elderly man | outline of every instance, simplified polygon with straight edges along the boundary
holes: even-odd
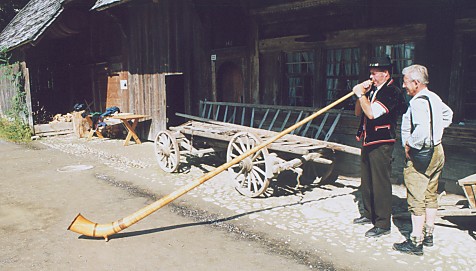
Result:
[[[364,211],[361,217],[354,219],[353,224],[374,224],[372,228],[365,233],[365,237],[379,237],[390,233],[392,205],[391,170],[392,154],[396,140],[396,134],[395,130],[398,116],[406,110],[406,106],[402,92],[396,85],[391,77],[391,60],[387,57],[372,58],[369,65],[370,71],[370,79],[355,86],[352,90],[358,98],[355,107],[355,114],[362,117],[357,136],[358,141],[362,140],[361,163],[361,192]]]
[[[439,96],[427,88],[429,81],[426,67],[419,65],[413,65],[403,69],[404,80],[403,86],[407,91],[407,95],[412,96],[408,110],[403,116],[401,130],[402,142],[405,149],[406,163],[404,170],[404,180],[407,191],[407,200],[412,221],[412,232],[409,239],[402,243],[393,244],[394,249],[404,253],[416,255],[423,255],[423,246],[433,246],[433,236],[434,224],[437,212],[437,196],[438,180],[443,167],[445,158],[441,142],[444,129],[452,123],[453,111],[441,100]],[[420,165],[413,153],[433,148],[429,155],[428,164]]]

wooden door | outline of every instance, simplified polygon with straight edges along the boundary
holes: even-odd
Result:
[[[476,37],[471,37],[473,38],[467,40],[466,45],[466,57],[464,57],[464,65],[465,67],[463,77],[463,90],[464,94],[463,105],[463,118],[467,121],[476,121],[476,111],[474,110],[476,106],[476,65],[473,64],[476,62]]]
[[[234,63],[230,62],[226,62],[221,65],[217,73],[217,101],[228,102],[236,102],[241,103],[245,102],[244,91],[244,85],[242,73],[240,67]]]
[[[184,96],[184,76],[180,74],[175,75],[165,75],[166,93],[166,116],[167,120],[166,127],[177,126],[184,123],[184,119],[175,115],[175,113],[185,113]]]

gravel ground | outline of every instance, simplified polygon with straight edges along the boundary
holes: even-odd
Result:
[[[401,254],[392,250],[392,243],[403,241],[411,229],[411,223],[406,215],[394,216],[391,234],[377,239],[363,237],[370,226],[352,225],[352,219],[359,216],[360,194],[358,190],[361,180],[339,176],[335,183],[324,185],[313,184],[304,186],[300,191],[281,183],[272,182],[270,197],[256,198],[243,197],[235,191],[228,175],[224,172],[173,202],[174,212],[227,231],[241,238],[262,243],[275,253],[289,255],[308,265],[310,269],[324,270],[329,268],[326,263],[331,262],[336,268],[344,270],[405,270],[409,268],[416,270],[472,270],[476,263],[472,251],[476,251],[476,244],[474,230],[476,230],[476,217],[439,217],[435,231],[435,246],[424,250],[425,254],[421,257]],[[131,173],[137,177],[125,183],[116,181],[105,175],[97,177],[108,183],[157,199],[169,193],[208,172],[221,163],[217,158],[187,158],[180,173],[169,174],[161,171],[156,162],[152,142],[145,142],[139,145],[122,146],[122,140],[96,139],[88,142],[84,139],[77,139],[70,136],[42,138],[39,143],[66,153],[89,158],[95,163],[103,163],[119,171]],[[394,213],[402,213],[405,209],[405,188],[400,185],[393,185],[393,197]],[[450,194],[442,198],[441,204],[453,205],[465,199],[463,196]],[[292,182],[293,174],[280,178]]]

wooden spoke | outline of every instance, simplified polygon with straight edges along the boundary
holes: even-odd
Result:
[[[253,165],[256,165],[263,164],[266,162],[264,160],[260,160],[258,161],[253,161]]]
[[[167,172],[173,172],[177,170],[180,162],[180,152],[179,147],[177,141],[173,135],[168,131],[160,131],[157,135],[155,141],[154,148],[155,146],[155,152],[157,159],[159,165],[161,169]]]
[[[239,146],[235,144],[237,143],[233,143],[234,150],[238,152],[238,155],[242,155],[240,154],[244,153],[240,147],[237,147]]]
[[[243,153],[247,151],[248,150],[248,146],[244,144],[242,139],[240,136],[238,139],[242,152],[240,153]]]
[[[263,180],[260,176],[260,175],[255,173],[255,177],[258,181],[260,185],[264,185],[264,181]],[[263,178],[265,178],[265,175],[263,175]]]
[[[233,179],[235,182],[235,189],[241,194],[250,197],[257,197],[265,192],[269,185],[270,181],[266,176],[267,170],[272,170],[266,168],[266,159],[268,159],[268,150],[264,148],[245,158],[240,162],[228,169],[229,173],[232,174]],[[251,133],[241,132],[233,136],[229,143],[227,151],[227,160],[228,162],[245,152],[260,144],[260,139]]]
[[[261,152],[256,152],[258,153],[253,154],[251,160],[254,161],[261,155]]]
[[[253,186],[253,190],[256,191],[258,190],[258,185],[254,174],[253,173],[252,171],[249,175],[250,177],[250,182],[251,182]],[[251,188],[251,185],[250,186]]]
[[[254,166],[253,168],[253,172],[259,173],[263,176],[266,177],[266,173],[259,167],[258,166]]]

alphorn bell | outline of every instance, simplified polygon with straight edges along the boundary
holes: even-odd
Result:
[[[272,137],[266,141],[258,145],[244,153],[236,157],[230,161],[203,175],[199,178],[181,187],[177,190],[147,206],[126,217],[111,223],[101,224],[91,222],[80,214],[77,215],[68,228],[68,230],[87,236],[94,237],[103,237],[107,242],[110,236],[127,228],[141,220],[169,203],[207,181],[211,178],[226,170],[244,159],[254,153],[269,145],[295,129],[305,124],[330,109],[352,96],[354,92],[350,92],[337,100],[317,111],[311,115],[298,122]]]

